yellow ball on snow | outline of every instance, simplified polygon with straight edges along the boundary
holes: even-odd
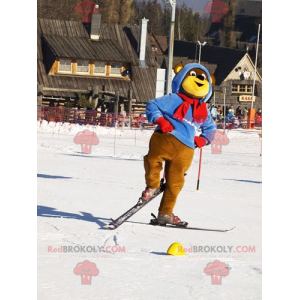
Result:
[[[171,244],[167,251],[167,254],[175,256],[181,256],[185,255],[184,247],[180,244],[180,243],[176,242],[172,244]]]

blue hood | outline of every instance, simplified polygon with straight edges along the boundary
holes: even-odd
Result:
[[[183,80],[186,75],[191,69],[196,68],[203,70],[206,74],[209,82],[209,89],[208,93],[205,98],[201,99],[202,101],[207,102],[211,96],[212,94],[212,86],[209,72],[208,71],[205,67],[198,63],[188,63],[190,64],[186,64],[175,76],[172,82],[172,93],[176,93],[180,92],[185,93],[181,91],[181,85]]]

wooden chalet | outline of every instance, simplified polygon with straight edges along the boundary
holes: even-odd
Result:
[[[95,107],[112,111],[130,111],[144,107],[146,102],[155,97],[156,75],[158,65],[153,56],[151,45],[146,36],[142,37],[143,33],[138,26],[129,27],[120,25],[101,24],[99,17],[94,24],[92,16],[92,24],[84,24],[78,21],[73,21],[42,19],[38,19],[37,26],[38,35],[37,64],[38,105],[52,106],[56,103],[62,104],[79,99],[82,95],[94,102]]]

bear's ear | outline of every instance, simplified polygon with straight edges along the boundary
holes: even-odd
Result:
[[[175,65],[174,70],[175,74],[179,73],[179,71],[185,66],[181,63],[179,63]]]
[[[210,74],[211,82],[212,86],[215,86],[215,81],[216,83],[215,76],[212,74]]]

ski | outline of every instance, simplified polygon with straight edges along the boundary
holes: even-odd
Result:
[[[154,199],[164,191],[165,185],[164,179],[161,179],[160,188],[160,190],[147,201],[142,201],[142,199],[140,197],[137,203],[131,208],[123,214],[116,219],[111,219],[112,221],[104,227],[106,229],[113,230],[117,228],[130,218],[141,209],[151,201]]]
[[[220,229],[209,229],[205,228],[191,227],[185,226],[187,227],[181,226],[177,226],[169,224],[164,225],[160,225],[148,224],[148,225],[164,227],[171,228],[182,229],[195,230],[206,231],[221,232],[225,232],[233,230],[236,227],[234,227],[230,229],[224,229],[226,230]]]
[[[230,229],[213,229],[194,227],[188,227],[188,223],[183,221],[176,225],[168,224],[159,224],[157,219],[154,214],[151,214],[154,218],[150,220],[150,222],[148,225],[164,227],[182,229],[197,230],[206,231],[223,232],[225,232],[233,230],[236,227],[234,227]]]

